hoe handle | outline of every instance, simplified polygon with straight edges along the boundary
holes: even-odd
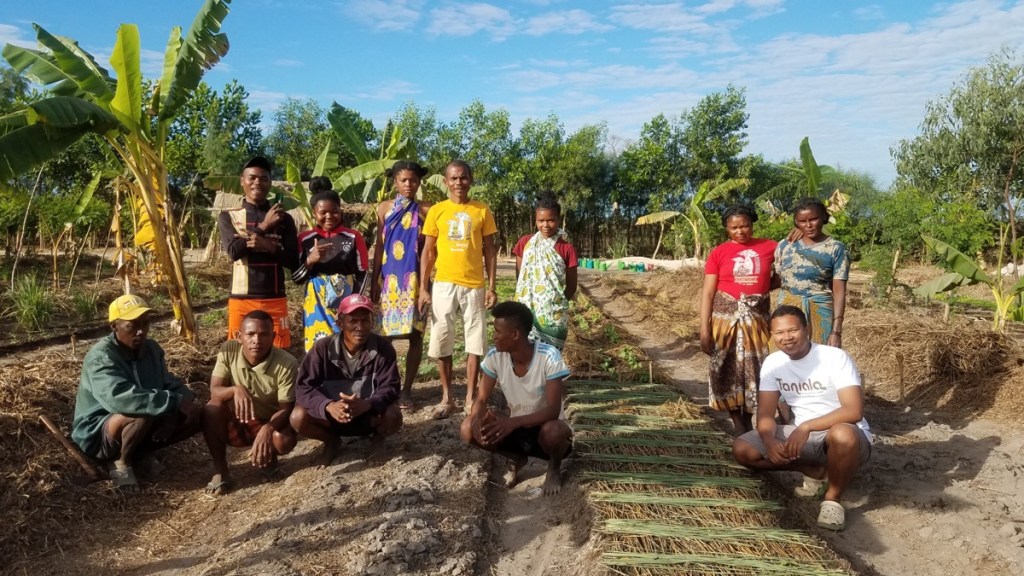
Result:
[[[90,477],[95,480],[103,480],[107,476],[91,462],[61,431],[50,418],[45,415],[40,415],[39,419],[51,433],[81,466]]]

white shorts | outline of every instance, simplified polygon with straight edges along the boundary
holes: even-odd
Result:
[[[428,352],[429,356],[436,359],[454,355],[455,325],[458,314],[462,314],[464,328],[466,353],[483,357],[486,347],[486,323],[485,288],[469,288],[448,282],[435,282],[431,293],[432,305],[432,322]]]

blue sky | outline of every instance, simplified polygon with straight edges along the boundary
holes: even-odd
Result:
[[[886,186],[896,174],[888,150],[899,139],[915,136],[927,103],[945,93],[970,66],[983,65],[989,54],[1008,46],[1024,58],[1024,1],[975,0],[931,2],[905,0],[875,3],[807,0],[707,0],[680,2],[532,0],[489,2],[405,0],[344,0],[333,2],[258,0],[235,0],[223,27],[232,43],[230,53],[205,79],[217,89],[237,77],[267,118],[285,97],[313,98],[326,106],[335,100],[381,125],[406,101],[436,108],[440,120],[451,121],[472,99],[509,111],[516,129],[522,120],[556,114],[570,132],[586,124],[606,122],[610,147],[620,149],[638,136],[642,124],[660,112],[674,117],[706,95],[732,84],[745,88],[750,118],[748,151],[776,161],[796,156],[800,139],[808,135],[819,163],[866,171]],[[156,77],[171,25],[190,26],[200,0],[34,1],[6,1],[0,9],[0,43],[34,44],[33,21],[53,33],[72,37],[106,63],[120,22],[139,24],[147,75]]]

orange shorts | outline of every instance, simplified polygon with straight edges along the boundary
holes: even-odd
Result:
[[[270,314],[274,321],[276,333],[274,343],[276,347],[284,349],[289,347],[291,343],[290,332],[288,320],[288,304],[286,298],[263,299],[252,299],[228,298],[228,339],[235,339],[240,328],[242,320],[247,313],[256,310],[262,310]]]

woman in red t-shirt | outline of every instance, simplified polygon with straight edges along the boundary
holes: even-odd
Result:
[[[769,299],[776,242],[772,240],[753,238],[753,225],[757,220],[757,214],[748,206],[732,206],[721,217],[729,239],[712,250],[705,265],[705,278],[700,307],[700,334],[702,351],[710,356],[709,385],[709,404],[713,409],[729,411],[737,434],[751,430],[761,364],[768,353],[769,335]]]

